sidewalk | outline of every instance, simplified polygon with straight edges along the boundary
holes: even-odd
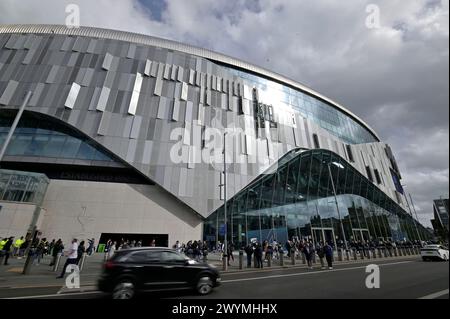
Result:
[[[10,258],[8,266],[0,265],[0,289],[5,288],[63,287],[65,283],[64,279],[55,279],[61,271],[65,261],[65,257],[61,258],[59,268],[57,272],[53,272],[49,265],[51,260],[51,256],[46,256],[41,262],[39,266],[33,265],[29,275],[23,275],[22,272],[25,259],[20,259]],[[96,281],[102,270],[104,255],[103,253],[96,253],[91,256],[87,257],[84,266],[83,270],[80,275],[80,282],[82,287],[88,287],[92,290],[95,290]],[[243,256],[243,268],[239,270],[239,253],[237,250],[234,254],[234,261],[232,261],[227,271],[222,271],[222,265],[221,254],[217,253],[210,253],[206,262],[215,266],[220,270],[222,274],[249,273],[260,271],[262,269],[253,267],[253,257],[252,259],[252,268],[247,268],[247,261],[245,252]],[[268,262],[264,260],[264,270],[269,270],[301,268],[308,268],[302,258],[295,258],[295,265],[292,264],[291,258],[284,257],[284,266],[280,266],[279,260],[273,258],[271,267],[268,267]],[[375,262],[385,260],[391,260],[419,258],[419,255],[413,255],[393,257],[388,257],[363,259],[358,255],[357,261],[351,257],[348,262],[344,256],[343,261],[339,261],[335,258],[335,265],[366,262],[370,261]],[[320,261],[316,257],[316,263],[312,264],[316,270],[320,268]]]

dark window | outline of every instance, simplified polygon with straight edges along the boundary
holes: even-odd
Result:
[[[377,183],[380,184],[382,183],[380,175],[378,170],[376,169],[374,169],[374,172]]]
[[[314,147],[318,149],[319,147],[320,149],[320,146],[319,139],[317,134],[313,134],[313,137]]]
[[[354,159],[353,154],[351,148],[351,146],[347,144],[346,147],[348,155],[350,162],[354,162]]]
[[[239,115],[243,115],[244,114],[243,105],[243,99],[244,98],[240,97],[238,99],[238,113]],[[231,104],[231,101],[230,102]]]
[[[368,178],[372,183],[373,181],[373,177],[369,166],[366,166],[366,170]]]

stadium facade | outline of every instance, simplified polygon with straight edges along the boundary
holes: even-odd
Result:
[[[139,34],[85,27],[75,28],[53,25],[0,25],[0,145],[4,140],[27,91],[33,92],[1,164],[0,183],[0,236],[23,235],[27,230],[35,209],[40,210],[38,227],[43,237],[68,240],[72,237],[93,238],[103,242],[109,237],[150,240],[155,238],[158,245],[172,245],[177,241],[205,239],[212,243],[222,241],[226,229],[233,242],[247,242],[254,238],[285,240],[293,237],[329,240],[382,238],[396,240],[414,240],[427,235],[425,229],[406,212],[400,172],[392,151],[365,122],[339,104],[303,85],[280,75],[239,60],[201,48]],[[224,215],[223,149],[226,153],[227,227]]]

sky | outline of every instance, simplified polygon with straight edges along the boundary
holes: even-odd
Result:
[[[406,192],[411,193],[420,221],[429,227],[432,216],[432,200],[442,196],[448,198],[449,192],[449,0],[313,0],[160,0],[0,0],[0,24],[21,23],[64,24],[66,20],[66,6],[72,2],[80,7],[80,25],[93,26],[142,33],[203,47],[247,61],[288,77],[308,86],[343,105],[359,116],[375,130],[383,141],[391,145],[400,167]]]

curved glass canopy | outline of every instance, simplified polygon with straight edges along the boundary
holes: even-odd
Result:
[[[408,241],[426,239],[429,235],[425,228],[417,222],[395,202],[340,156],[330,151],[321,149],[304,151],[297,149],[290,152],[280,159],[277,167],[261,175],[227,202],[227,227],[228,239],[236,243],[247,243],[254,239],[284,242],[295,237],[302,239],[317,241],[329,241],[343,246],[345,238],[348,243],[373,240]],[[212,242],[223,241],[225,231],[223,205],[206,219],[204,230],[205,240]]]
[[[24,112],[19,122],[5,155],[26,158],[52,158],[82,160],[104,165],[111,162],[116,162],[116,160],[96,143],[89,138],[77,132],[73,129],[61,123],[37,113]],[[15,113],[3,111],[0,115],[0,145],[2,145],[8,133],[14,119]]]

